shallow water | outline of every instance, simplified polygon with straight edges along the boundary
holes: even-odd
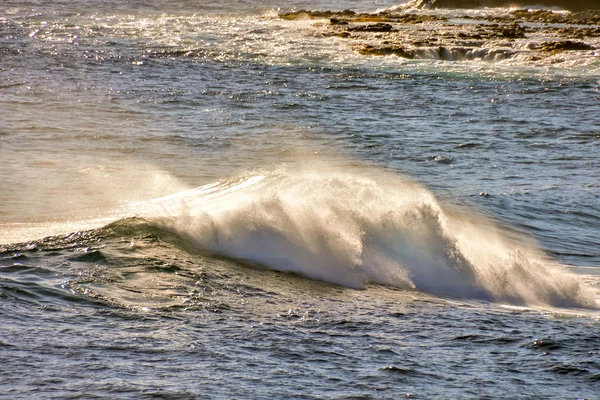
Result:
[[[360,56],[344,39],[323,36],[320,22],[279,20],[277,9],[347,9],[374,11],[396,5],[385,1],[317,2],[144,2],[44,3],[9,0],[0,7],[0,258],[2,392],[9,397],[74,398],[114,397],[243,398],[595,398],[598,385],[598,285],[600,273],[600,190],[598,170],[600,65],[595,53],[560,55],[535,65],[518,58],[493,62]]]

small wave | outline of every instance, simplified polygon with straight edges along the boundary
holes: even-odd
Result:
[[[387,366],[379,369],[381,370],[381,371],[393,373],[401,375],[414,376],[434,376],[436,375],[430,374],[425,374],[420,372],[413,368],[407,367]]]
[[[556,350],[564,348],[564,345],[559,342],[549,339],[545,339],[536,339],[521,346],[524,348],[537,349],[552,350]]]
[[[337,170],[326,166],[318,169],[291,172],[286,170],[265,171],[183,192],[135,206],[138,215],[149,219],[157,227],[176,234],[197,248],[228,257],[260,264],[275,270],[295,272],[307,277],[354,288],[363,288],[370,283],[381,284],[442,295],[482,299],[521,305],[549,305],[563,307],[596,307],[593,292],[560,265],[551,261],[535,246],[507,239],[500,228],[486,219],[443,207],[429,190],[403,177],[379,170]]]
[[[590,376],[591,374],[589,370],[570,365],[556,365],[549,369],[550,372],[560,375],[585,376]]]

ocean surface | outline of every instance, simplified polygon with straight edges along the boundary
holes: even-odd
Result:
[[[323,34],[324,21],[280,18],[278,13],[300,9],[374,11],[397,9],[399,1],[375,0],[116,1],[2,0],[0,10],[0,398],[72,399],[131,398],[198,399],[600,399],[600,51],[566,52],[535,63],[519,57],[467,59],[376,57],[355,52],[349,39]],[[466,13],[475,21],[486,13],[507,14],[508,9],[408,11],[448,17],[449,26]]]

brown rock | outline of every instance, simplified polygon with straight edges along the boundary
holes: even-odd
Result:
[[[414,58],[412,54],[406,51],[403,47],[397,46],[380,46],[364,45],[355,49],[360,54],[366,55],[381,56],[394,55],[403,58],[411,59]]]
[[[374,23],[376,24],[362,25],[354,26],[347,29],[347,31],[352,32],[388,32],[392,31],[392,25],[385,23]]]
[[[576,42],[566,40],[568,41],[552,42],[543,42],[540,46],[539,50],[552,52],[553,51],[577,51],[594,50],[594,47],[582,42]]]
[[[341,20],[340,20],[336,18],[331,18],[330,20],[330,24],[333,25],[348,25],[348,22]]]

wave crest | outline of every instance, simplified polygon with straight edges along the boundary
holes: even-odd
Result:
[[[260,173],[195,189],[149,203],[145,213],[161,228],[181,235],[199,248],[219,254],[260,264],[273,269],[298,273],[308,277],[359,289],[371,282],[437,294],[483,299],[522,305],[548,305],[568,307],[596,307],[593,293],[560,265],[550,260],[535,246],[506,238],[502,229],[485,218],[443,207],[431,192],[422,186],[399,175],[381,172],[327,170],[291,172],[284,170]]]

